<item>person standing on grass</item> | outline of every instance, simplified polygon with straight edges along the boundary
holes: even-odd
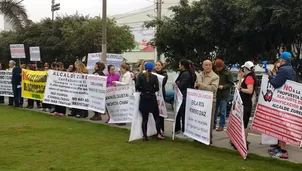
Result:
[[[164,138],[161,133],[160,128],[159,114],[159,110],[155,93],[160,90],[159,89],[159,85],[157,76],[151,74],[152,71],[154,67],[154,63],[148,61],[145,65],[146,72],[144,73],[139,74],[136,84],[136,89],[141,93],[140,95],[139,110],[142,114],[143,119],[142,122],[143,141],[148,141],[147,131],[147,127],[148,123],[149,113],[152,113],[156,124],[157,135],[157,139],[159,140],[163,140]]]
[[[176,78],[175,84],[179,89],[181,92],[183,96],[183,100],[178,112],[175,123],[175,134],[180,135],[184,132],[185,128],[185,115],[186,103],[187,89],[189,88],[193,88],[192,84],[193,80],[192,75],[196,73],[191,73],[190,68],[190,64],[188,60],[187,60],[184,59],[179,62],[179,67],[180,73],[177,79]],[[181,123],[181,119],[182,121],[182,126]]]
[[[164,76],[163,82],[162,85],[162,92],[163,98],[165,98],[166,94],[165,86],[167,82],[168,78],[168,74],[167,73],[163,68],[164,67],[162,62],[161,61],[157,61],[155,65],[155,72],[160,75]],[[164,134],[164,130],[165,132],[164,125],[164,117],[159,117],[160,126],[163,136]]]
[[[203,70],[197,77],[196,83],[195,84],[195,88],[199,90],[202,90],[209,91],[213,92],[212,114],[211,118],[210,135],[210,144],[214,143],[213,142],[213,133],[212,135],[214,124],[214,116],[216,101],[216,95],[219,83],[219,76],[214,72],[212,68],[213,68],[212,61],[208,60],[205,60],[202,65]]]
[[[105,76],[104,72],[103,72],[105,68],[105,64],[102,62],[97,62],[94,67],[95,72],[94,70],[93,74],[101,76]],[[102,120],[101,113],[95,112],[95,115],[91,118],[89,119],[95,121],[100,121]]]
[[[109,87],[113,86],[113,82],[118,81],[119,81],[120,77],[119,75],[115,73],[115,67],[112,65],[108,65],[107,70],[108,68],[108,74],[106,74],[107,80],[107,87]],[[108,123],[110,119],[110,116],[108,111],[107,110],[106,108],[106,112],[108,116],[108,120],[104,123]]]
[[[18,66],[14,66],[16,65],[15,61],[12,60],[8,63],[10,64],[10,68],[12,68],[12,85],[14,96],[14,104],[15,102],[14,106],[17,107],[22,107],[20,106],[21,94],[21,84],[22,78],[21,80],[22,69]]]
[[[15,66],[16,62],[15,64],[15,61],[11,60],[10,62],[9,60],[9,69],[6,70],[8,71],[12,71]],[[9,97],[9,104],[7,105],[12,106],[14,105],[14,97]]]
[[[215,66],[216,70],[215,72],[219,77],[219,85],[218,87],[216,99],[217,99],[216,104],[215,114],[214,119],[214,124],[213,129],[216,129],[217,119],[219,110],[221,115],[220,118],[219,128],[215,131],[221,132],[219,131],[223,131],[225,124],[227,113],[227,108],[228,100],[230,93],[230,88],[234,85],[233,80],[231,72],[226,68],[223,60],[219,59],[218,58],[215,62]]]
[[[66,114],[66,107],[57,105],[56,104],[55,109],[53,115],[54,116],[58,115],[59,116],[65,116]],[[57,70],[60,71],[65,71],[64,64],[62,62],[58,62],[57,65]]]
[[[44,103],[42,103],[42,109],[41,110],[45,112],[49,112],[51,107],[51,105]],[[49,66],[48,63],[45,63],[44,66],[44,71],[48,71],[49,70]]]
[[[296,73],[291,64],[292,56],[289,52],[283,52],[280,57],[279,60],[280,66],[276,75],[275,76],[270,72],[266,73],[269,75],[269,83],[276,89],[280,88],[281,87],[285,84],[287,80],[289,80],[297,82],[297,77]],[[279,145],[274,148],[269,150],[269,154],[273,157],[277,158],[288,159],[289,156],[287,151],[286,148],[286,142],[279,140]]]
[[[0,96],[0,104],[4,104],[4,96]],[[0,63],[0,70],[4,70],[4,65],[3,67],[2,63]]]
[[[83,62],[78,62],[76,66],[76,73],[87,74],[88,74],[88,70],[86,68],[85,64],[81,63]],[[78,109],[72,109],[75,110],[75,114],[77,118],[87,118],[88,116],[88,110]]]
[[[238,87],[237,87],[240,93],[241,98],[243,103],[243,119],[245,131],[245,136],[247,144],[247,148],[249,149],[249,143],[247,140],[248,133],[248,129],[249,119],[250,119],[253,105],[253,101],[252,101],[256,86],[256,76],[254,70],[254,66],[253,62],[249,61],[248,61],[241,67],[242,73],[241,71],[242,75],[238,75],[239,79]]]

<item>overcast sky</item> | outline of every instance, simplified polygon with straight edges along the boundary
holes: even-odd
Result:
[[[102,0],[56,0],[56,3],[61,3],[61,9],[56,13],[61,14],[73,14],[77,12],[77,11],[81,14],[93,16],[100,16],[101,12],[102,4]],[[107,11],[108,15],[112,15],[125,13],[152,5],[152,0],[107,0],[107,7],[108,7]],[[24,4],[27,10],[30,19],[34,21],[38,21],[46,17],[51,17],[51,10],[50,12],[51,4],[51,0],[24,0],[23,4]]]

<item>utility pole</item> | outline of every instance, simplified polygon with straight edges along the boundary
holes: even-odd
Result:
[[[60,3],[55,3],[55,0],[50,1],[52,2],[51,8],[52,16],[52,20],[54,20],[54,12],[60,10]]]
[[[102,62],[106,63],[106,59],[107,47],[107,0],[103,0],[102,9],[102,56],[101,58]]]
[[[161,20],[162,14],[162,4],[163,4],[162,0],[157,0],[156,6],[157,10],[157,19],[160,20]],[[160,59],[160,55],[161,54],[157,53],[157,49],[156,52],[156,58],[158,62]]]

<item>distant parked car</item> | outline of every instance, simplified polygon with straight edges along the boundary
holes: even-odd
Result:
[[[173,109],[174,109],[174,105],[173,107],[174,103],[174,90],[166,90],[165,101],[166,102],[170,104],[171,104],[172,108]]]

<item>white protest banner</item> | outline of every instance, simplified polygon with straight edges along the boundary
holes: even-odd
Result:
[[[227,132],[226,132],[229,137],[231,141],[237,149],[241,156],[245,159],[246,159],[248,153],[245,136],[245,132],[243,120],[243,105],[242,100],[239,93],[238,89],[235,89],[234,98],[230,115],[229,120],[228,129],[227,127]]]
[[[26,58],[24,47],[24,44],[12,44],[10,45],[11,57],[13,59],[17,59]]]
[[[210,145],[210,139],[211,123],[212,109],[213,97],[213,93],[208,91],[197,90],[191,89],[187,89],[186,109],[185,122],[185,130],[184,135],[185,135],[198,141],[207,145]]]
[[[263,134],[261,134],[261,145],[274,145],[278,144],[278,140],[277,139],[267,135]]]
[[[107,77],[96,75],[88,75],[87,79],[88,89],[89,106],[88,109],[93,111],[101,113],[105,113],[105,107],[106,91]]]
[[[132,121],[130,114],[130,107],[129,103],[130,97],[130,89],[129,85],[125,85],[127,86],[108,87],[107,89],[106,96],[106,106],[109,113],[110,117],[109,123],[131,123]]]
[[[133,98],[134,102],[133,105],[133,109],[132,114],[133,112],[133,117],[131,125],[131,130],[129,140],[130,141],[128,142],[133,141],[144,138],[143,137],[142,126],[142,115],[139,111],[139,105],[140,97],[140,93],[133,93]],[[149,114],[147,134],[147,136],[151,136],[157,134],[157,132],[154,119],[152,115],[150,114]]]
[[[96,62],[100,62],[101,60],[101,53],[88,53],[87,68],[87,69],[91,70],[94,69],[95,64]]]
[[[4,96],[13,97],[13,93],[11,81],[12,79],[12,73],[13,72],[9,71],[0,70],[0,96]]]
[[[69,107],[78,109],[82,109],[87,110],[89,102],[88,98],[87,81],[87,74],[83,74],[66,72],[50,70],[49,69],[48,74],[47,82],[44,94],[44,98],[43,103]]]
[[[40,53],[40,47],[31,47],[29,48],[30,52],[30,61],[40,61],[41,60]]]
[[[176,84],[174,87],[174,112],[175,116],[173,126],[173,131],[172,140],[174,140],[175,136],[175,129],[176,119],[180,108],[183,100],[183,95],[177,86]]]
[[[301,147],[302,135],[302,93],[301,95],[302,88],[302,84],[295,82],[291,81],[287,81],[281,88],[275,89],[269,84],[267,76],[263,76],[262,79],[261,89],[258,101],[256,108],[255,114],[251,128],[256,131],[278,139],[279,140],[288,143],[297,147]]]
[[[156,76],[157,76],[159,83],[159,91],[156,93],[158,105],[159,107],[159,113],[161,117],[165,117],[166,118],[168,117],[167,112],[167,110],[165,102],[163,95],[163,91],[162,86],[164,78],[164,76],[154,73],[151,73]]]

